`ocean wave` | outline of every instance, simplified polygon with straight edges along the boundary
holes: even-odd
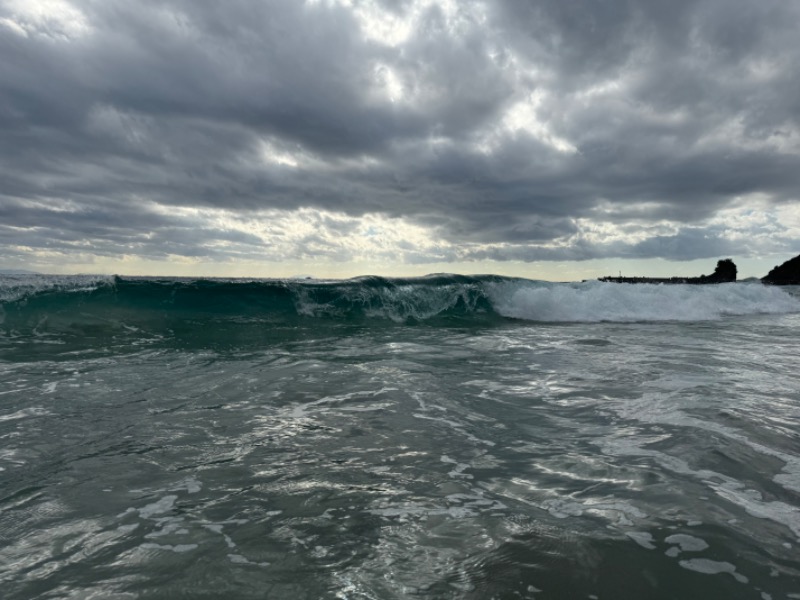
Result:
[[[800,313],[800,299],[785,289],[750,283],[707,285],[628,285],[591,281],[580,283],[554,283],[496,276],[468,276],[440,274],[417,278],[363,277],[345,280],[133,278],[90,276],[0,276],[0,327],[6,334],[62,332],[98,335],[109,332],[199,330],[209,324],[290,325],[311,321],[320,322],[369,324],[458,323],[489,324],[510,319],[532,322],[578,322],[695,321],[714,320],[733,315]]]

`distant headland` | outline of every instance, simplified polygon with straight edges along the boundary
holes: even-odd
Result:
[[[737,267],[731,258],[718,260],[715,271],[710,275],[702,275],[698,277],[670,277],[666,278],[607,276],[598,278],[600,281],[616,283],[629,283],[674,284],[713,284],[735,282],[737,278]],[[759,281],[766,284],[775,285],[800,285],[800,254],[773,269]]]
[[[600,281],[618,283],[631,283],[635,284],[639,283],[662,284],[713,284],[735,282],[737,278],[737,268],[734,262],[730,258],[724,259],[718,261],[715,271],[710,275],[702,275],[699,277],[671,277],[667,278],[607,276],[599,278]]]

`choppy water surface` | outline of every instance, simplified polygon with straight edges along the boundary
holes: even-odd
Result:
[[[101,281],[5,283],[0,342],[0,582],[3,598],[598,598],[800,598],[800,304],[795,291],[751,286],[616,286],[612,284],[549,285],[496,279],[339,286],[296,288],[256,310],[221,307],[231,300],[197,301],[214,283]],[[259,296],[258,284],[228,283],[228,294]]]

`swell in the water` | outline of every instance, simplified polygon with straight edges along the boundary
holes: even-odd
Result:
[[[719,319],[731,315],[770,314],[800,312],[798,292],[750,283],[699,286],[679,285],[630,285],[596,282],[554,283],[494,276],[433,275],[419,278],[364,277],[346,280],[245,280],[158,278],[15,276],[0,277],[0,328],[6,335],[66,331],[87,333],[119,329],[171,330],[179,324],[190,327],[206,327],[209,323],[234,322],[281,324],[315,321],[364,324],[467,322],[487,323],[511,319],[544,322],[569,322],[694,321]]]

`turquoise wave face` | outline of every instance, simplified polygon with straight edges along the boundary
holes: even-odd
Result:
[[[507,280],[496,277],[470,277],[441,275],[414,279],[390,279],[367,277],[341,281],[295,280],[251,280],[118,278],[31,278],[4,278],[0,287],[0,327],[6,339],[31,338],[53,342],[126,344],[163,341],[214,346],[247,346],[295,336],[301,338],[303,329],[407,325],[485,324],[503,319],[493,310],[485,285]]]

